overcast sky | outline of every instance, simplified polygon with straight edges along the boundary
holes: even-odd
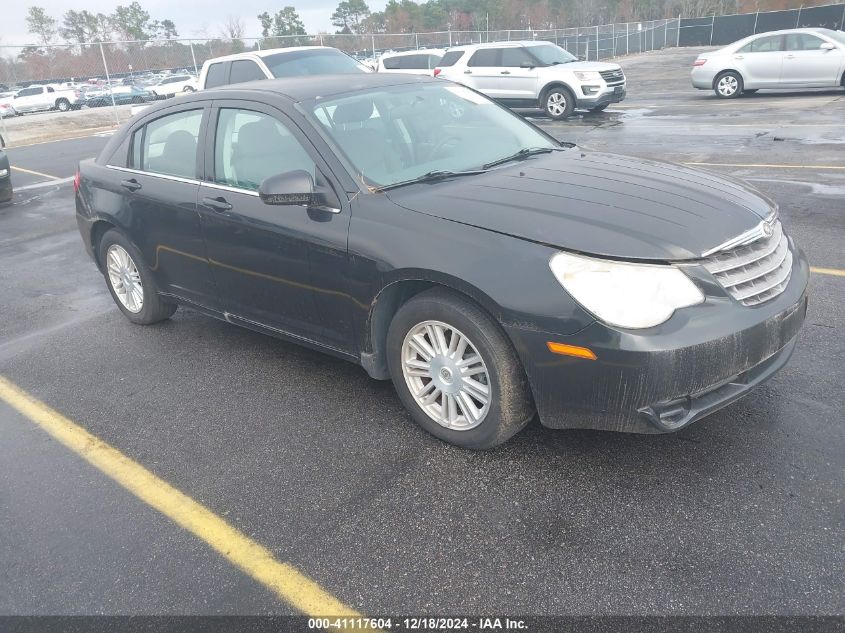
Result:
[[[150,14],[152,19],[170,19],[175,22],[180,37],[198,37],[219,35],[227,16],[234,14],[243,19],[245,26],[245,36],[250,37],[260,36],[260,26],[256,16],[266,10],[272,13],[287,4],[293,4],[299,13],[308,32],[326,31],[334,32],[330,18],[339,0],[282,0],[275,2],[256,0],[241,0],[236,3],[218,3],[205,0],[138,0]],[[128,5],[133,0],[84,0],[80,3],[63,0],[42,0],[22,1],[4,0],[0,25],[0,45],[17,45],[31,43],[35,38],[27,32],[25,18],[29,6],[39,5],[60,22],[63,14],[70,9],[79,10],[87,9],[92,12],[112,13],[116,4]],[[374,0],[367,3],[372,10],[382,10],[386,0]],[[236,14],[232,9],[233,5],[239,8]]]

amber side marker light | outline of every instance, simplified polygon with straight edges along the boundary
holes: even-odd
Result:
[[[553,342],[547,342],[547,347],[551,353],[570,356],[592,360],[596,360],[597,358],[594,352],[593,352],[588,348]]]

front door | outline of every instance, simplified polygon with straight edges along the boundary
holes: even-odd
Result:
[[[781,83],[796,86],[813,86],[817,87],[834,86],[839,84],[842,55],[839,50],[829,50],[820,48],[824,41],[820,37],[807,33],[794,33],[786,35],[786,50],[782,70]]]
[[[294,170],[307,170],[322,189],[332,191],[327,168],[297,127],[279,111],[257,103],[236,101],[215,103],[206,143],[206,164],[212,166],[200,188],[199,209],[210,262],[224,308],[231,318],[270,328],[342,351],[351,351],[350,313],[345,274],[349,215],[336,198],[330,208],[308,208],[302,205],[267,206],[258,196],[258,187],[267,177]]]
[[[499,99],[517,101],[536,101],[538,90],[538,71],[537,66],[539,62],[523,47],[508,47],[501,49],[501,66],[499,70]]]

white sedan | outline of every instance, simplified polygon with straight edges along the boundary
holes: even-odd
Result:
[[[744,93],[753,93],[760,89],[788,89],[845,87],[845,32],[821,28],[806,28],[769,32],[748,37],[718,50],[702,54],[695,60],[691,74],[692,85],[697,89],[713,90],[719,98],[735,98]]]
[[[154,94],[157,98],[165,98],[172,97],[178,94],[195,92],[197,89],[197,79],[191,75],[173,75],[164,77],[157,83],[147,86],[147,90]]]

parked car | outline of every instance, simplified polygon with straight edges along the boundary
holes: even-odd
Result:
[[[99,107],[111,105],[140,104],[157,98],[151,91],[132,85],[134,86],[122,86],[104,90],[89,96],[84,103],[89,107]]]
[[[18,91],[13,100],[12,105],[15,111],[20,114],[32,112],[51,110],[58,110],[63,112],[81,107],[84,103],[82,92],[76,89],[60,89],[51,85],[39,85],[28,87]]]
[[[821,28],[806,28],[776,31],[750,36],[720,49],[699,55],[695,61],[691,73],[691,81],[695,88],[714,91],[718,98],[735,98],[745,93],[754,93],[761,89],[794,89],[845,86],[845,32]]]
[[[7,156],[5,152],[5,139],[0,134],[0,204],[11,201],[13,197],[13,188],[11,178],[11,167]]]
[[[12,104],[16,92],[10,91],[0,93],[0,118],[15,116],[18,115]]]
[[[304,46],[254,51],[210,59],[204,62],[198,82],[201,88],[205,89],[262,79],[316,75],[362,73],[373,71],[345,53],[335,48],[315,46]]]
[[[160,79],[155,83],[151,83],[146,87],[155,98],[169,98],[181,93],[191,93],[197,91],[197,80],[193,75],[172,75],[166,76]]]
[[[413,74],[432,75],[444,53],[443,49],[424,49],[393,53],[386,53],[379,58],[377,72],[388,72]]]
[[[622,101],[626,94],[626,80],[620,65],[603,62],[582,62],[559,46],[543,41],[503,42],[462,46],[448,49],[435,70],[434,75],[468,86],[510,107],[539,108],[554,120],[561,120],[569,117],[576,108],[596,112],[604,110],[610,104]]]
[[[150,324],[170,317],[181,303],[237,325],[291,340],[360,364],[376,379],[390,378],[415,421],[441,439],[469,448],[487,448],[507,440],[537,414],[544,426],[655,433],[677,430],[739,398],[785,366],[805,317],[809,271],[805,256],[781,227],[776,204],[738,182],[676,165],[585,150],[560,143],[522,118],[468,88],[428,77],[373,73],[343,83],[335,76],[288,79],[197,93],[172,104],[153,105],[119,129],[98,157],[80,163],[76,189],[77,220],[85,246],[99,267],[118,308],[133,323]]]

